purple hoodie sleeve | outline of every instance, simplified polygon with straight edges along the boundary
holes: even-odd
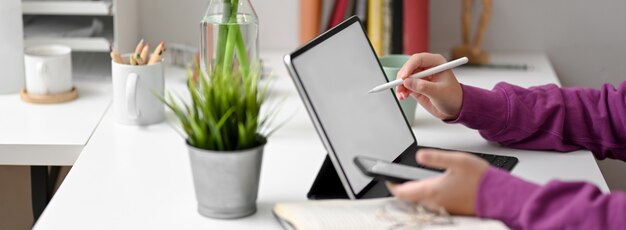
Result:
[[[555,85],[548,85],[533,87],[527,89],[505,83],[500,83],[491,91],[463,85],[463,104],[458,118],[454,121],[478,130],[483,137],[509,147],[524,149],[570,151],[581,149],[591,150],[597,159],[612,158],[626,160],[626,80],[616,90],[612,85],[606,84],[599,90],[584,88],[560,88]]]
[[[626,225],[626,194],[619,192],[614,192],[610,194],[604,194],[596,187],[590,184],[581,182],[567,182],[553,181],[544,186],[540,186],[525,181],[511,175],[505,171],[491,167],[481,179],[476,202],[476,213],[480,216],[486,218],[499,219],[513,229],[623,229]]]
[[[478,130],[483,137],[509,147],[528,149],[568,151],[580,149],[590,149],[599,160],[608,157],[626,160],[626,81],[617,89],[610,85],[604,85],[601,90],[581,88],[559,88],[553,84],[526,89],[501,82],[491,91],[463,85],[464,101],[458,118],[454,121]],[[553,181],[544,186],[540,186],[524,181],[498,169],[490,168],[481,180],[476,202],[476,213],[482,217],[500,219],[509,226],[516,229],[623,229],[626,225],[626,194],[617,192],[603,194],[593,185],[586,183]]]

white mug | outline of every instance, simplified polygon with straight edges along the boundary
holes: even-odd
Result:
[[[146,125],[158,123],[164,120],[164,104],[156,96],[163,97],[164,91],[164,68],[162,62],[146,65],[139,65],[137,66],[117,63],[112,61],[113,102],[113,106],[116,119],[120,124],[135,125]]]
[[[25,62],[26,89],[28,94],[53,94],[64,93],[69,91],[73,88],[72,77],[71,48],[66,46],[54,45],[47,45],[26,48],[24,60]]]

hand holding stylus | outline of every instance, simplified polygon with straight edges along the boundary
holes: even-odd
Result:
[[[464,64],[468,63],[468,58],[463,57],[458,59],[445,63],[435,66],[429,68],[411,75],[408,77],[411,78],[416,79],[425,77],[436,74],[440,72],[446,71]],[[399,85],[403,83],[404,79],[396,79],[396,80],[377,86],[370,90],[368,93],[374,93],[384,91]]]
[[[409,78],[411,74],[422,71],[427,70],[447,62],[442,55],[427,53],[420,53],[412,56],[398,72],[397,79],[404,82],[396,87],[396,95],[399,100],[403,100],[410,96],[416,99],[418,103],[430,113],[436,117],[443,120],[448,120],[457,118],[460,111],[463,99],[463,94],[462,89],[453,72],[449,70],[440,72],[417,79]]]

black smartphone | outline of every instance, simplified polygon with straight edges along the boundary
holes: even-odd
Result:
[[[442,172],[434,170],[421,168],[399,164],[364,156],[355,156],[354,162],[357,166],[365,175],[379,179],[385,180],[396,183],[401,183],[414,180],[420,180],[441,175]]]

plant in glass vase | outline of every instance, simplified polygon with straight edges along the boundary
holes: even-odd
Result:
[[[208,8],[201,22],[202,31],[201,38],[201,51],[202,67],[207,67],[212,66],[215,71],[227,75],[233,67],[239,66],[240,71],[245,77],[249,72],[249,64],[259,61],[258,50],[258,19],[254,10],[248,0],[211,0]],[[202,69],[207,72],[206,68]]]

